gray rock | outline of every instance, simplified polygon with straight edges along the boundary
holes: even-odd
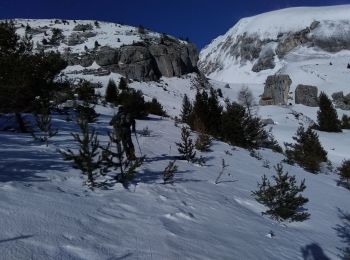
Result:
[[[84,31],[93,30],[93,28],[92,24],[80,24],[76,25],[73,29],[73,31]]]
[[[350,104],[350,93],[348,94],[344,97],[344,103],[348,104],[349,106]]]
[[[254,65],[252,69],[253,72],[258,72],[269,69],[273,69],[275,66],[275,61],[274,63],[275,56],[275,52],[274,54],[273,50],[268,50],[270,51],[266,51],[263,55],[260,55],[260,57],[256,63]]]
[[[269,125],[274,125],[275,123],[273,119],[269,118],[267,119],[263,119],[261,120],[262,124],[266,126]]]
[[[107,46],[102,46],[104,47],[101,47],[97,53],[96,52],[95,59],[96,63],[101,66],[107,66],[118,63],[118,50]]]
[[[290,79],[289,75],[272,75],[274,76],[269,76],[266,81],[264,89],[264,92],[260,100],[260,105],[286,105],[288,102],[288,96],[291,84],[292,84],[292,80]]]
[[[334,101],[343,101],[344,99],[344,94],[342,90],[341,92],[337,92],[332,94],[332,97]]]
[[[302,85],[298,85],[295,91],[295,103],[297,104],[301,104],[307,106],[313,107],[317,107],[318,105],[318,89],[316,86]]]
[[[114,49],[106,46],[100,48],[97,52],[95,56],[96,63],[101,66],[105,66],[109,67],[111,71],[120,73],[129,78],[142,81],[153,80],[158,80],[161,76],[170,77],[178,76],[197,71],[197,66],[198,56],[196,48],[191,44],[182,44],[174,40],[160,44],[147,44],[143,43],[127,46],[123,46],[118,49]]]

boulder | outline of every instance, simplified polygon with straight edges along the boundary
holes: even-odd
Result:
[[[264,92],[259,103],[261,104],[259,105],[286,105],[288,102],[288,98],[290,87],[292,83],[292,81],[289,76],[290,75],[272,75],[267,78],[264,89]]]
[[[337,92],[332,94],[332,97],[334,101],[343,101],[344,99],[344,94],[342,90],[341,92]]]
[[[350,104],[350,93],[348,94],[344,97],[344,103],[348,104],[349,106]]]
[[[302,85],[298,85],[295,91],[295,103],[297,104],[301,104],[307,106],[313,107],[317,107],[318,105],[318,89],[316,86]]]

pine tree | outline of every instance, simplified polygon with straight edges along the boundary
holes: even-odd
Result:
[[[121,141],[117,129],[113,128],[112,132],[109,133],[109,141],[106,147],[101,147],[102,151],[102,173],[106,174],[114,170],[116,173],[114,177],[115,180],[123,184],[124,187],[127,188],[129,183],[134,177],[136,169],[141,166],[143,162],[145,157],[138,158],[133,161],[128,160],[122,147]]]
[[[319,99],[319,106],[320,110],[318,112],[318,120],[319,130],[329,132],[341,132],[341,124],[338,118],[337,112],[333,105],[331,101],[325,93],[321,92]]]
[[[198,150],[202,152],[206,152],[209,151],[212,144],[212,138],[207,134],[199,132],[198,136],[195,143],[195,148]]]
[[[174,175],[178,168],[176,164],[175,166],[176,161],[170,161],[166,168],[164,169],[163,174],[163,178],[164,184],[173,183]]]
[[[340,177],[340,182],[345,184],[347,188],[349,188],[350,190],[350,160],[346,160],[344,161],[343,161],[341,166],[338,168]]]
[[[209,111],[208,101],[209,97],[206,91],[199,92],[201,91],[197,91],[194,102],[190,120],[190,124],[192,129],[197,131],[201,130],[206,132],[208,131],[209,119],[208,121]],[[202,129],[198,129],[196,123],[197,123],[200,122],[204,128]]]
[[[296,176],[289,176],[288,172],[284,173],[282,165],[278,164],[275,168],[277,175],[274,175],[273,178],[275,182],[275,185],[271,185],[265,174],[262,178],[262,183],[258,183],[259,190],[251,193],[258,202],[268,207],[269,209],[261,214],[265,215],[269,215],[274,219],[278,221],[287,221],[291,222],[295,221],[300,222],[306,220],[310,217],[310,214],[306,212],[300,212],[300,210],[309,200],[298,193],[303,192],[306,188],[304,179],[300,185],[296,185]]]
[[[106,102],[115,103],[117,102],[118,98],[118,91],[116,83],[115,84],[114,80],[110,79],[107,86],[106,90],[105,97]]]
[[[342,118],[342,128],[345,129],[350,129],[350,118],[346,115],[344,114]]]
[[[95,179],[99,172],[100,167],[102,162],[99,153],[100,147],[97,135],[94,129],[90,129],[87,121],[83,119],[78,119],[78,124],[81,131],[81,135],[74,133],[72,135],[74,139],[79,145],[79,152],[75,153],[69,149],[66,151],[60,151],[66,161],[73,161],[73,167],[80,170],[83,175],[87,175],[88,180],[87,180],[86,184],[92,188],[95,187],[96,183]]]
[[[292,138],[297,142],[293,144],[286,144],[287,147],[286,154],[289,160],[293,162],[296,162],[302,166],[302,167],[311,172],[314,173],[318,172],[320,169],[320,162],[327,162],[327,153],[322,146],[319,140],[317,133],[313,131],[310,127],[306,130],[301,126],[298,130],[296,135]]]
[[[226,111],[223,112],[222,119],[222,137],[224,141],[228,142],[233,145],[239,146],[245,148],[255,149],[260,147],[273,148],[272,143],[259,117],[251,117],[243,106],[237,103],[226,101]]]
[[[190,129],[187,127],[183,126],[181,130],[181,139],[182,143],[176,143],[177,147],[178,145],[178,150],[181,155],[181,159],[184,160],[191,161],[195,158],[196,154],[196,153],[194,150],[193,140],[190,138],[191,134],[190,133]]]
[[[210,135],[218,137],[220,135],[221,129],[221,120],[223,108],[221,107],[219,103],[217,94],[213,88],[211,88],[210,91],[210,95],[208,99],[208,109],[207,122],[204,122],[207,130]]]
[[[190,119],[191,115],[193,109],[192,104],[187,95],[186,93],[183,98],[182,104],[181,115],[181,121],[184,123],[188,124],[190,123]]]
[[[52,120],[50,112],[50,104],[48,100],[38,100],[38,109],[34,114],[35,119],[37,128],[39,129],[40,133],[35,133],[33,130],[32,135],[35,140],[39,140],[45,143],[47,147],[49,139],[56,135],[58,132],[58,130],[52,128],[52,124],[51,122]]]
[[[120,90],[125,91],[123,90],[128,90],[128,83],[126,78],[123,77],[120,79],[119,86],[118,85],[119,89]]]

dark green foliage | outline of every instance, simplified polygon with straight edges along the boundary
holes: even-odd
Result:
[[[199,92],[201,91],[197,91],[191,115],[190,121],[190,125],[192,129],[197,131],[201,130],[206,132],[207,131],[208,121],[208,101],[209,97],[206,91]],[[198,125],[197,127],[198,122],[200,122],[202,128],[205,128],[203,129],[198,129]]]
[[[92,123],[96,122],[99,115],[100,114],[97,114],[93,106],[88,103],[84,102],[83,104],[77,106],[76,110],[78,115],[78,118],[80,118],[83,120],[87,121],[88,123]]]
[[[343,161],[341,166],[338,168],[340,177],[340,183],[344,184],[349,190],[350,188],[350,160],[347,160]]]
[[[203,133],[199,133],[195,143],[195,148],[200,151],[205,152],[209,151],[212,144],[212,138],[207,134]]]
[[[292,138],[297,142],[293,144],[286,144],[287,147],[286,154],[289,161],[298,163],[301,166],[310,172],[315,173],[320,170],[320,164],[327,161],[327,152],[323,148],[319,140],[317,133],[313,131],[310,127],[306,130],[301,126],[298,130],[296,135]]]
[[[156,98],[153,98],[151,102],[146,102],[146,107],[147,113],[151,114],[165,117],[166,116],[167,116],[166,112],[164,111],[163,107],[158,101]]]
[[[133,118],[137,118],[139,119],[143,118],[148,115],[146,104],[144,100],[143,94],[142,91],[133,89],[123,90],[119,95],[118,100],[118,104],[123,105],[127,111],[131,114]]]
[[[170,161],[166,168],[164,169],[163,174],[163,178],[164,184],[173,183],[173,181],[175,173],[178,169],[177,165],[175,165],[176,161],[176,160],[174,161]]]
[[[49,139],[56,135],[58,132],[58,130],[52,128],[52,124],[51,122],[52,120],[50,112],[50,104],[48,100],[42,100],[38,99],[36,103],[38,107],[34,113],[36,124],[37,127],[40,132],[36,132],[32,131],[32,135],[34,139],[43,142],[48,146],[48,143]]]
[[[106,90],[105,97],[106,102],[115,103],[117,103],[118,99],[118,91],[117,86],[114,80],[110,79],[107,86]]]
[[[53,28],[52,31],[52,36],[49,42],[52,45],[58,45],[60,42],[64,37],[64,36],[61,29],[57,28]]]
[[[185,94],[183,98],[182,104],[181,115],[181,120],[183,123],[190,124],[191,112],[192,114],[193,107],[191,102],[186,94]]]
[[[196,153],[194,150],[193,140],[189,137],[191,136],[190,129],[187,127],[183,126],[181,130],[181,143],[176,143],[178,150],[181,155],[181,157],[180,157],[182,160],[193,161],[196,155]]]
[[[216,136],[220,136],[221,132],[221,118],[223,109],[220,105],[218,99],[218,97],[216,92],[212,87],[210,90],[210,95],[208,99],[207,117],[206,118],[207,121],[203,121],[208,133],[211,135]]]
[[[82,174],[87,175],[88,181],[86,182],[92,189],[96,184],[95,180],[101,166],[102,161],[99,155],[100,147],[97,135],[94,129],[90,129],[87,120],[79,119],[78,123],[81,130],[81,135],[72,133],[74,139],[79,145],[79,149],[78,153],[74,153],[73,151],[69,149],[67,151],[60,151],[66,161],[73,161],[73,168],[81,170]]]
[[[97,40],[96,40],[94,44],[94,49],[96,50],[97,49],[101,46]]]
[[[223,98],[223,94],[221,89],[219,88],[218,87],[217,92],[218,97]]]
[[[0,112],[11,113],[31,112],[33,108],[35,97],[39,96],[44,98],[49,96],[55,85],[54,80],[59,72],[66,67],[67,63],[61,58],[59,54],[53,53],[32,53],[32,45],[31,38],[27,36],[21,39],[15,32],[14,24],[5,22],[0,24],[0,76]]]
[[[331,101],[325,93],[321,92],[319,99],[319,106],[320,110],[318,112],[318,117],[317,115],[318,120],[319,130],[329,132],[341,132],[341,123],[338,118],[337,112],[333,105]]]
[[[223,112],[222,119],[222,136],[224,141],[228,142],[233,145],[239,146],[245,148],[255,148],[264,147],[271,148],[271,141],[260,119],[256,117],[249,116],[244,107],[234,102],[233,103],[227,102],[226,107],[226,111]]]
[[[120,80],[118,88],[123,91],[124,90],[128,90],[128,82],[126,78],[122,77]]]
[[[310,214],[306,212],[300,212],[300,210],[309,200],[298,193],[303,192],[306,188],[304,179],[300,185],[296,185],[296,176],[289,176],[288,172],[284,173],[282,165],[278,164],[275,168],[277,175],[272,176],[274,181],[275,181],[275,185],[271,185],[265,174],[262,178],[262,183],[258,183],[259,190],[251,193],[258,202],[270,208],[265,212],[261,213],[264,215],[268,215],[272,218],[278,221],[287,221],[291,222],[295,221],[300,222],[306,220],[310,217]]]
[[[90,82],[83,80],[75,90],[78,95],[79,100],[81,100],[87,103],[95,103],[97,102],[97,98],[95,93],[95,89],[94,88]]]
[[[346,115],[344,114],[342,118],[342,128],[345,129],[350,129],[350,118]]]
[[[101,173],[106,174],[114,170],[115,174],[114,179],[122,184],[126,188],[128,187],[128,183],[133,179],[137,168],[141,166],[145,157],[138,158],[133,161],[129,161],[125,156],[125,152],[122,147],[121,141],[117,129],[113,128],[112,132],[109,133],[109,138],[110,140],[107,147],[101,147],[102,151],[102,169]]]

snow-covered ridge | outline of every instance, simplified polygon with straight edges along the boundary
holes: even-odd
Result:
[[[113,72],[119,73],[127,77],[141,81],[158,80],[163,76],[170,77],[176,77],[197,71],[198,52],[195,46],[189,42],[178,39],[172,36],[153,32],[142,27],[135,27],[113,23],[84,20],[41,20],[15,19],[14,21],[18,34],[24,36],[26,33],[31,36],[34,44],[34,49],[40,51],[59,51],[70,66],[79,65],[86,67],[92,66],[95,62],[104,69],[103,74]]]
[[[277,39],[280,33],[291,33],[300,31],[311,25],[315,21],[331,21],[340,23],[344,21],[350,21],[350,5],[341,5],[337,6],[317,7],[297,7],[278,10],[265,13],[255,16],[241,19],[240,22],[226,33],[224,37],[239,35],[246,33],[249,35],[258,35],[260,39]]]
[[[289,8],[270,12],[247,18],[242,19],[224,35],[220,36],[203,49],[200,54],[199,68],[211,78],[222,81],[233,82],[261,83],[265,81],[266,77],[285,69],[286,64],[295,63],[287,57],[297,52],[299,62],[304,55],[305,60],[312,60],[315,56],[327,59],[328,64],[339,53],[350,49],[350,5],[342,5],[340,6],[312,7],[305,7]]]

